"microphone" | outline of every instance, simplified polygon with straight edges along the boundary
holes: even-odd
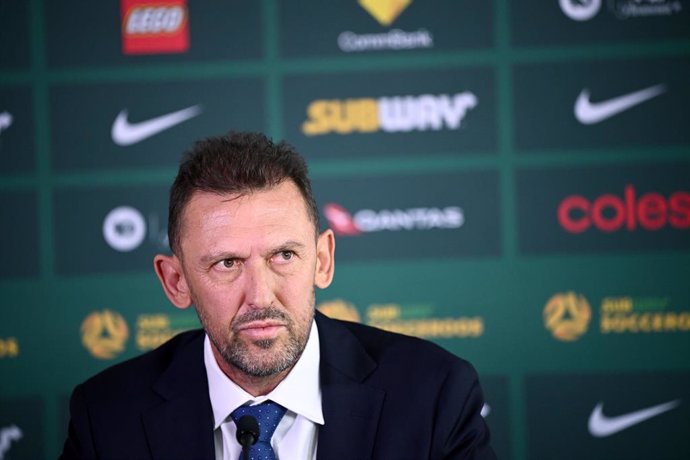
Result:
[[[248,460],[249,458],[249,451],[252,445],[254,445],[258,440],[260,431],[257,419],[250,415],[244,415],[236,422],[237,429],[236,436],[239,443],[243,449],[243,459]]]

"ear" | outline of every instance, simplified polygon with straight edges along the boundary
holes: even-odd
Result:
[[[329,229],[320,234],[317,241],[316,258],[316,268],[314,284],[323,290],[331,284],[334,274],[334,262],[335,240],[333,231]]]
[[[180,260],[174,255],[171,256],[159,254],[154,257],[154,269],[162,285],[164,292],[173,305],[181,309],[185,309],[192,305],[192,300],[187,282],[186,281]]]

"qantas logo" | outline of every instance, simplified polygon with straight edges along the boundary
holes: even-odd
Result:
[[[680,230],[690,229],[690,193],[686,191],[678,191],[672,194],[667,198],[656,192],[645,193],[640,196],[633,185],[627,184],[624,189],[622,197],[612,194],[604,194],[591,200],[581,195],[570,195],[563,199],[559,205],[557,213],[559,223],[566,231],[576,234],[582,233],[593,227],[604,232],[614,232],[623,229],[634,232],[638,227],[648,231],[656,231],[668,226]]]
[[[128,120],[128,110],[124,109],[117,116],[112,126],[111,134],[113,142],[120,146],[129,146],[140,142],[197,116],[201,113],[201,107],[198,105],[177,111],[136,123],[130,123]]]
[[[302,131],[307,136],[314,136],[332,133],[339,134],[385,132],[389,133],[451,129],[458,129],[469,111],[477,106],[478,100],[474,93],[467,91],[461,93],[453,94],[384,97],[379,99],[367,98],[336,100],[317,100],[310,103],[307,109],[308,119],[302,124]]]
[[[364,233],[384,231],[403,231],[441,229],[455,229],[461,227],[464,223],[464,217],[463,210],[458,207],[432,208],[415,208],[403,210],[399,209],[377,211],[369,209],[365,209],[358,211],[353,215],[343,207],[337,204],[329,203],[324,206],[324,214],[334,232],[342,236],[355,236]]]
[[[603,414],[603,403],[601,402],[596,405],[589,418],[588,427],[590,434],[595,437],[607,437],[618,433],[624,430],[660,415],[675,408],[680,404],[680,400],[676,400],[632,412],[613,417],[609,417]]]
[[[590,101],[590,94],[588,89],[583,89],[580,93],[574,105],[574,113],[577,120],[581,123],[587,125],[597,124],[632,108],[660,95],[666,91],[665,85],[661,84],[613,98],[594,103]]]

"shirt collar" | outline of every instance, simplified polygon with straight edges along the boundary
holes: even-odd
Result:
[[[321,402],[321,391],[319,374],[320,352],[318,331],[315,321],[313,321],[304,351],[293,368],[274,390],[265,396],[254,397],[245,391],[224,374],[220,368],[213,354],[208,336],[204,339],[204,362],[208,381],[210,398],[214,416],[214,428],[216,429],[228,418],[229,414],[237,408],[247,403],[255,404],[270,399],[285,407],[290,411],[302,416],[317,424],[324,424]]]

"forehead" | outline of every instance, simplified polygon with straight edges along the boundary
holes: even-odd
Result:
[[[297,230],[305,228],[310,228],[316,232],[315,225],[312,221],[306,202],[298,188],[292,181],[283,181],[275,186],[244,193],[232,194],[221,194],[212,192],[198,191],[194,192],[184,209],[181,218],[181,241],[193,235],[190,231],[198,232],[235,230],[240,231],[255,231],[262,227],[272,226],[277,227],[293,227]]]

